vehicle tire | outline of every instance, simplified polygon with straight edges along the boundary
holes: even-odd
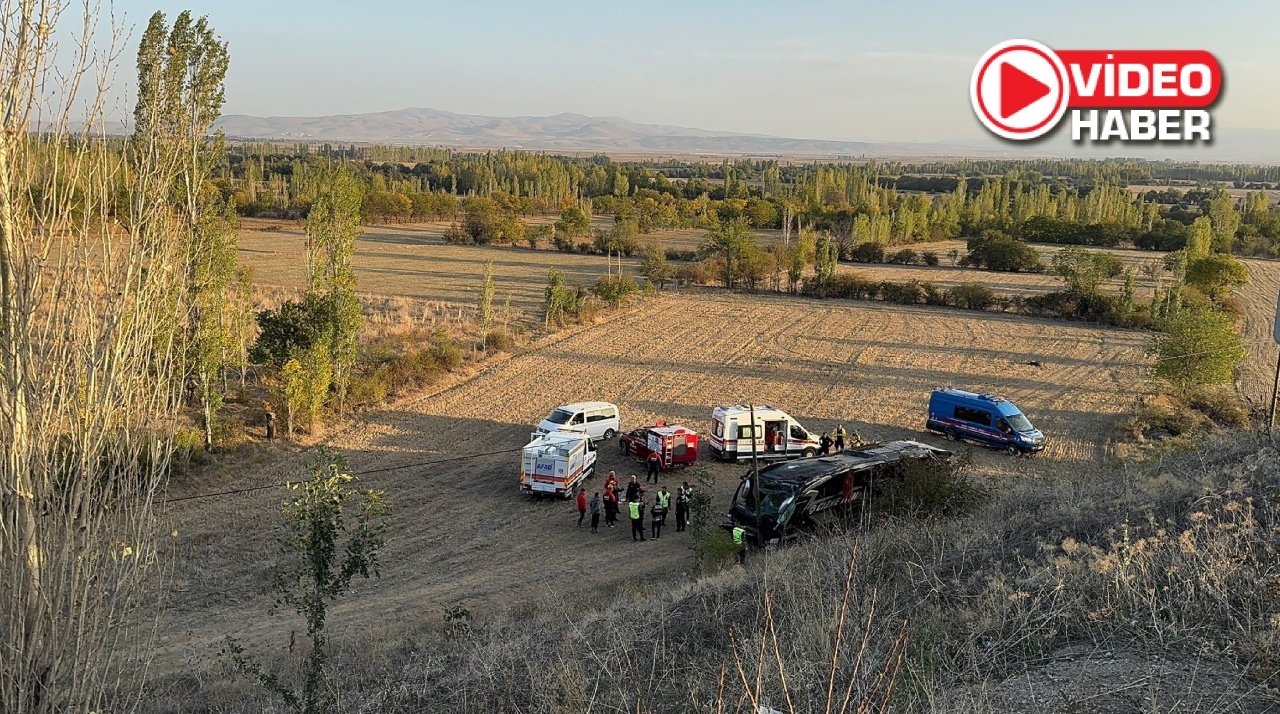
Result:
[[[816,455],[816,451],[811,448],[807,448],[802,453],[802,458],[812,458]]]
[[[605,432],[603,437],[605,441],[611,440],[617,436],[616,431],[610,429]]]
[[[1013,444],[1009,444],[1005,449],[1006,453],[1012,456],[1016,456],[1020,455],[1021,451],[1017,446]]]
[[[944,436],[946,440],[951,442],[955,442],[959,441],[959,437],[958,432],[954,429],[949,428],[944,432]]]

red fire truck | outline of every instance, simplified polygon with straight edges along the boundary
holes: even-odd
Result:
[[[643,462],[647,460],[650,453],[657,453],[661,460],[661,468],[665,471],[674,468],[687,466],[697,461],[698,441],[698,434],[692,430],[680,425],[668,425],[662,420],[653,425],[638,428],[620,436],[620,444],[623,455],[637,458]]]

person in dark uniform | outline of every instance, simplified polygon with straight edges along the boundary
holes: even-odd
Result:
[[[671,494],[664,488],[655,495],[655,502],[651,510],[652,524],[651,522],[652,534],[654,540],[660,539],[660,533],[665,521],[665,517],[669,507]]]
[[[608,527],[615,527],[619,510],[619,506],[616,491],[607,488],[604,492],[603,502],[605,517],[605,525]]]
[[[829,434],[823,433],[820,439],[820,448],[819,453],[822,455],[829,455],[833,442]]]
[[[646,478],[646,484],[651,480],[656,486],[658,479],[662,464],[660,455],[655,452],[650,452],[647,458],[647,464],[648,470]]]
[[[675,512],[676,524],[676,532],[683,532],[687,524],[689,505],[689,493],[687,481],[678,490],[676,497],[676,508]]]
[[[596,492],[588,505],[591,517],[591,533],[598,533],[598,529],[600,521],[601,511],[601,500],[600,493]]]
[[[273,412],[267,411],[265,414],[266,436],[268,441],[273,441],[275,437],[275,416]]]
[[[638,483],[636,475],[631,475],[626,490],[626,499],[628,502],[635,501],[643,490],[639,483]]]

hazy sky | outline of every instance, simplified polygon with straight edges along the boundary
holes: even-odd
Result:
[[[427,107],[457,112],[508,116],[565,113],[620,116],[637,121],[804,138],[871,140],[957,140],[984,135],[968,104],[967,85],[975,61],[989,46],[1006,39],[1029,38],[1059,49],[1122,48],[1206,49],[1215,53],[1227,72],[1226,92],[1214,114],[1217,126],[1280,129],[1280,46],[1274,39],[1280,24],[1280,1],[1202,2],[1068,2],[829,2],[790,0],[715,2],[648,0],[641,2],[485,2],[262,0],[120,0],[114,6],[133,28],[127,74],[138,35],[152,11],[205,13],[231,50],[225,113],[304,116]]]

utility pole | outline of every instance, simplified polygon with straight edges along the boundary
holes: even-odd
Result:
[[[757,545],[763,547],[764,543],[762,528],[762,510],[757,448],[757,428],[753,403],[750,407],[752,458],[752,485],[755,504],[755,518]]]
[[[1267,433],[1274,437],[1274,432],[1278,391],[1280,391],[1280,355],[1278,355],[1276,367],[1275,378],[1273,385],[1273,392],[1270,406]]]

